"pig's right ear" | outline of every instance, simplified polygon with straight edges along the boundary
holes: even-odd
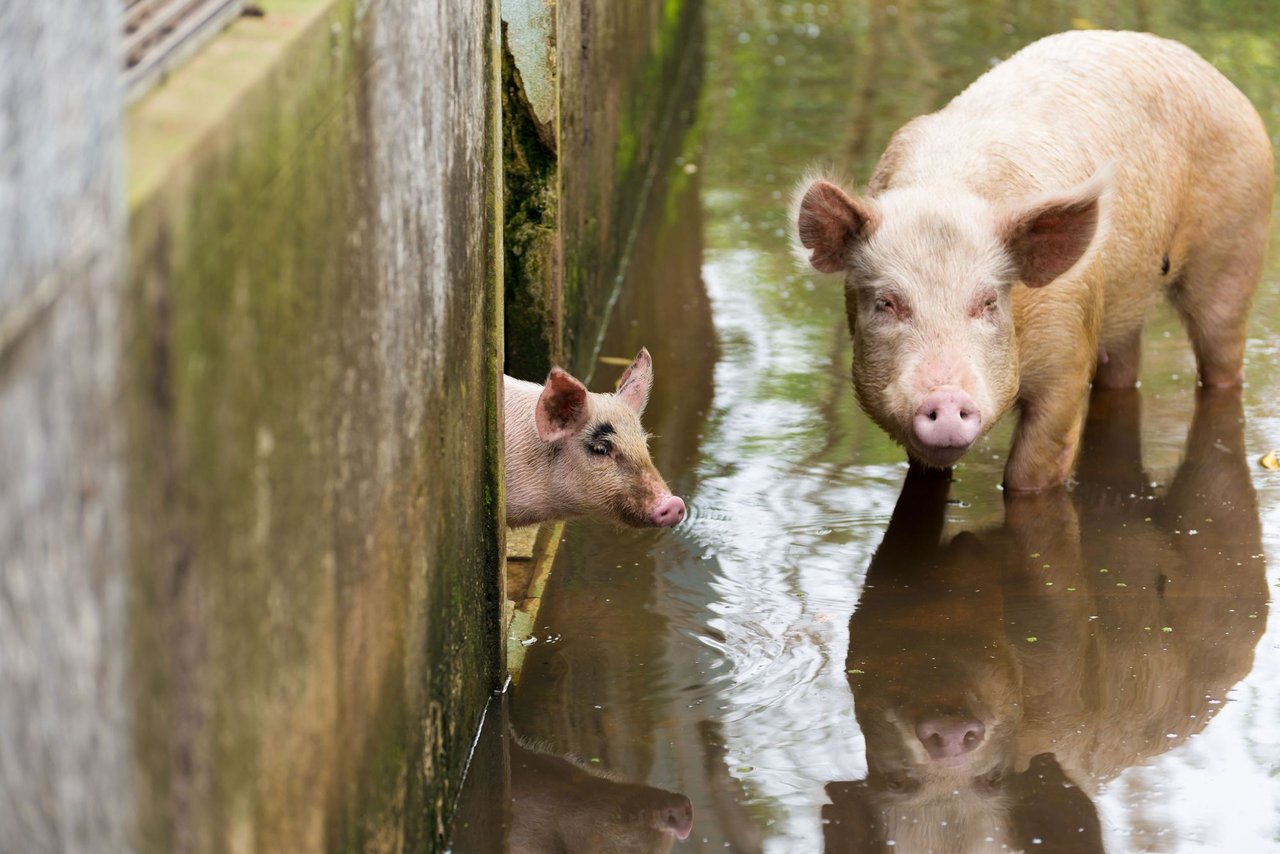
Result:
[[[552,368],[535,407],[535,425],[540,439],[548,443],[555,442],[574,434],[584,426],[588,418],[587,405],[587,390],[581,382],[560,368]]]
[[[641,415],[647,404],[653,379],[652,359],[646,347],[642,349],[618,381],[617,398]]]
[[[848,267],[850,252],[854,246],[870,237],[879,223],[879,215],[875,207],[867,201],[854,199],[837,186],[820,178],[802,186],[797,194],[794,215],[798,254],[819,271],[825,273],[837,273]]]

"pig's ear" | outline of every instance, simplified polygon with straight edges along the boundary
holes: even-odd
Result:
[[[641,415],[646,407],[652,384],[653,376],[652,360],[647,348],[643,348],[619,380],[616,394],[617,398]]]
[[[1113,167],[1108,163],[1087,180],[1068,191],[1034,199],[1002,214],[999,229],[1000,236],[1008,251],[1021,281],[1032,287],[1040,287],[1048,284],[1069,270],[1086,255],[1095,242],[1095,237],[1103,228],[1107,193],[1111,185]]]
[[[535,411],[535,425],[540,439],[548,443],[555,442],[574,434],[584,426],[588,417],[586,388],[580,381],[561,369],[553,367],[538,399]]]
[[[853,199],[835,184],[819,179],[802,186],[796,196],[798,200],[794,205],[793,220],[796,225],[797,254],[819,271],[825,273],[837,273],[847,268],[851,250],[856,244],[869,238],[879,223],[879,213],[869,201]]]

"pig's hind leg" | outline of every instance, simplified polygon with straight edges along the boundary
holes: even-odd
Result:
[[[1242,383],[1247,317],[1262,268],[1266,225],[1263,221],[1259,238],[1249,244],[1237,237],[1235,241],[1204,251],[1190,260],[1168,292],[1169,298],[1184,321],[1195,353],[1201,385],[1212,388],[1236,387]]]
[[[1261,274],[1268,237],[1268,224],[1272,199],[1272,166],[1269,146],[1263,138],[1256,147],[1207,169],[1204,179],[1198,183],[1184,213],[1188,225],[1182,236],[1189,241],[1185,258],[1168,291],[1168,297],[1181,316],[1188,331],[1197,360],[1200,382],[1207,387],[1233,387],[1241,384],[1248,312]]]

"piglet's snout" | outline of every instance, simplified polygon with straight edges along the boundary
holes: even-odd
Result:
[[[922,447],[932,449],[966,449],[979,435],[981,424],[981,415],[976,405],[966,392],[956,386],[939,386],[930,391],[918,407],[912,421],[913,434]]]
[[[693,806],[686,796],[673,796],[673,802],[660,811],[659,819],[657,825],[661,829],[671,833],[680,840],[686,839],[691,833],[693,821]]]
[[[654,525],[661,527],[672,527],[682,521],[686,513],[686,508],[682,499],[673,495],[666,495],[657,500],[650,512],[650,517]]]

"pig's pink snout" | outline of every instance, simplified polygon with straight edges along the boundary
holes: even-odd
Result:
[[[981,414],[976,405],[967,393],[955,386],[941,386],[931,390],[917,408],[912,423],[912,431],[922,450],[943,452],[944,456],[953,456],[967,448],[978,436],[981,426]]]
[[[666,495],[658,500],[650,512],[650,517],[654,525],[661,527],[672,527],[682,521],[686,513],[686,508],[682,499],[673,495]]]
[[[978,720],[964,716],[939,716],[920,721],[916,726],[917,737],[932,760],[945,764],[954,764],[982,744],[985,736],[985,726]]]

